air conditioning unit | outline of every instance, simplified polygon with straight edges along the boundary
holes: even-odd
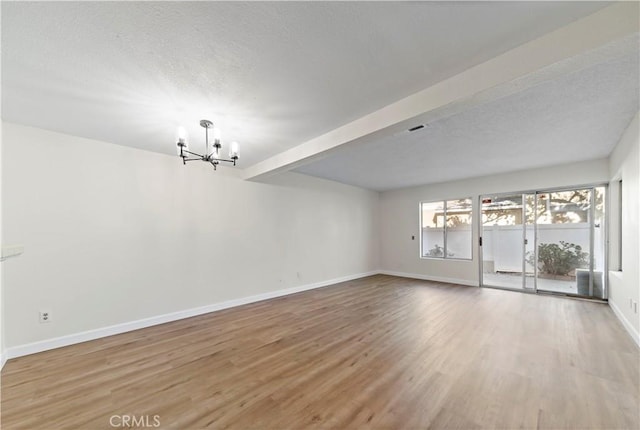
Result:
[[[588,269],[576,269],[575,273],[576,277],[577,289],[577,294],[585,296],[590,296],[589,289],[589,273],[590,273]],[[593,271],[593,297],[604,299],[603,279],[602,272],[598,271]]]

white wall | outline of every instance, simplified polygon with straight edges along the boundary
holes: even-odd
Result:
[[[480,194],[515,192],[565,186],[596,184],[608,182],[608,164],[606,159],[583,162],[470,179],[394,190],[383,192],[380,198],[380,239],[381,243],[380,260],[381,269],[389,273],[414,275],[431,279],[442,280],[470,285],[479,285],[479,264],[476,245],[473,251],[473,259],[469,261],[428,259],[419,259],[419,202],[472,197],[474,207],[474,214],[478,214],[478,199]],[[478,221],[473,219],[473,244],[478,244]]]
[[[6,360],[4,327],[4,301],[3,272],[3,267],[4,263],[0,263],[0,369],[3,367]],[[0,227],[2,224],[2,156],[2,135],[3,125],[0,120]],[[3,244],[2,228],[0,228],[0,245]]]
[[[3,279],[2,270],[3,264],[0,262],[0,369],[3,367],[7,358],[5,349],[4,322],[4,289],[2,279]],[[4,243],[2,235],[2,156],[2,123],[0,120],[0,246]],[[0,3],[0,23],[2,20],[2,6]],[[0,61],[0,82],[2,82],[1,63],[1,58]],[[2,103],[0,103],[0,118],[2,118]],[[0,47],[1,45],[1,31],[0,34]],[[2,99],[0,95],[0,101]],[[0,92],[1,94],[1,87]]]
[[[622,226],[619,225],[619,214],[617,206],[617,192],[612,200],[612,210],[610,218],[611,229],[610,252],[610,267],[617,271],[609,271],[610,288],[609,293],[609,302],[611,306],[635,340],[640,345],[640,316],[635,310],[633,304],[640,302],[640,145],[640,121],[637,114],[609,158],[609,166],[612,182],[612,189],[621,178],[622,180]],[[618,254],[620,235],[622,239],[622,272],[618,271],[620,258]],[[623,233],[619,235],[620,227]]]
[[[268,184],[242,181],[236,169],[214,172],[212,167],[200,162],[183,167],[177,156],[173,157],[12,124],[3,123],[3,241],[24,246],[24,254],[4,267],[5,313],[7,350],[21,345],[205,305],[374,271],[378,264],[377,209],[379,193],[292,173],[283,175]],[[38,310],[51,310],[53,320],[45,325],[38,322]]]

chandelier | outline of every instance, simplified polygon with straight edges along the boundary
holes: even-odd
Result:
[[[231,163],[235,166],[238,159],[239,147],[237,142],[232,142],[230,146],[229,159],[222,158],[221,153],[222,146],[220,136],[220,130],[214,127],[211,121],[204,119],[200,121],[200,126],[205,129],[205,155],[195,153],[188,150],[188,142],[187,133],[184,127],[178,127],[176,135],[178,155],[182,158],[184,164],[189,161],[193,161],[198,160],[211,163],[215,171],[219,162],[227,162]],[[213,139],[213,143],[209,143],[209,129],[212,129]]]

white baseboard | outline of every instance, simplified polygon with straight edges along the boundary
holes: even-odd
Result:
[[[4,353],[0,353],[0,371],[3,368],[7,360],[7,354],[3,352]]]
[[[247,304],[288,295],[300,292],[319,288],[378,274],[378,270],[364,273],[350,275],[325,281],[274,291],[199,307],[114,325],[100,328],[17,346],[8,348],[2,356],[2,360],[10,359],[58,348],[144,328],[165,323]]]
[[[478,287],[479,286],[478,282],[461,279],[449,278],[432,276],[428,275],[409,273],[385,270],[381,270],[377,273],[393,276],[424,280],[447,283],[459,284],[462,285]]]
[[[609,299],[608,303],[612,310],[624,327],[634,341],[636,345],[640,348],[640,335],[633,326],[626,318],[620,309]]]

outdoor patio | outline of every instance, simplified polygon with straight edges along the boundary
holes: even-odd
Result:
[[[521,273],[515,273],[511,274],[505,273],[483,273],[483,281],[484,285],[514,289],[523,289],[523,285]],[[577,294],[576,281],[567,281],[550,279],[538,278],[537,283],[537,287],[539,291],[546,291],[571,294]],[[534,277],[531,275],[527,275],[526,278],[527,289],[534,290]]]

